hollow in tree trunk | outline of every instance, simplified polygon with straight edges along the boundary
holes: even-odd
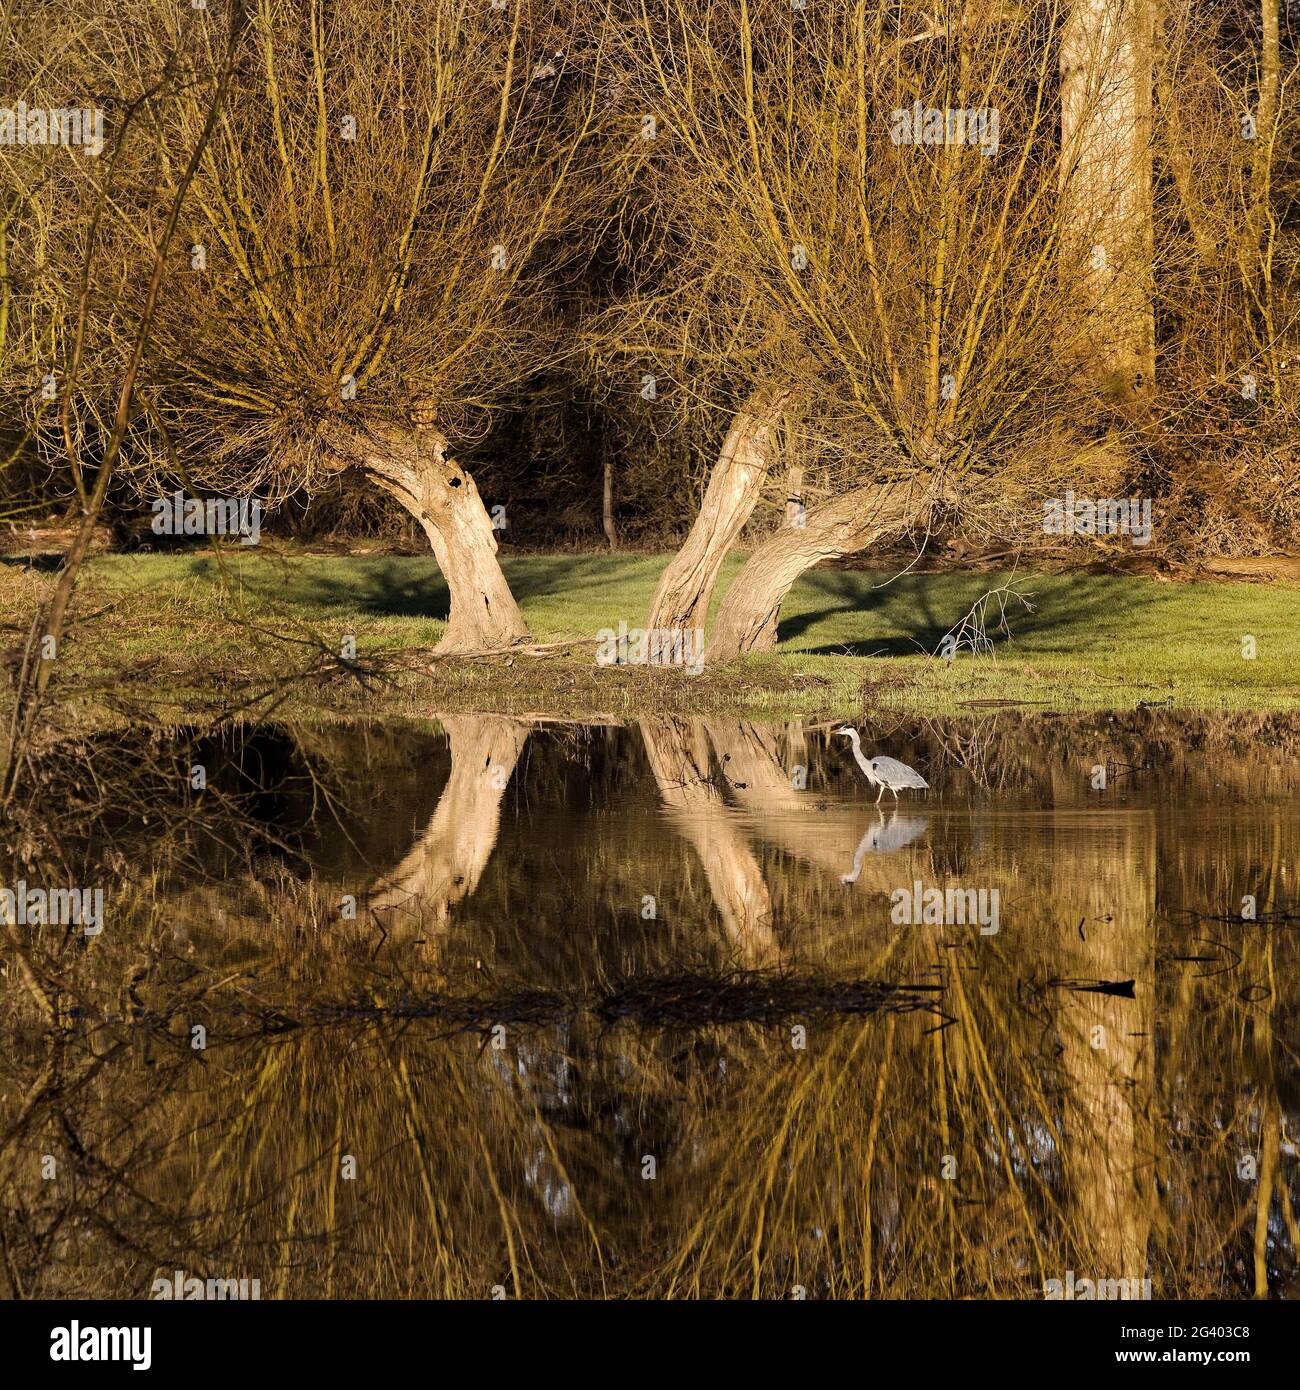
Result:
[[[701,508],[685,542],[665,567],[653,597],[646,626],[650,629],[704,629],[720,566],[752,512],[760,494],[771,458],[772,435],[793,392],[787,387],[752,397],[735,417],[712,470]]]
[[[447,627],[437,649],[444,653],[506,646],[529,639],[529,631],[499,564],[494,529],[472,478],[448,456],[447,440],[437,430],[423,428],[371,430],[363,437],[342,446],[346,457],[409,510],[425,531],[450,592],[450,609]]]
[[[707,654],[710,661],[725,662],[751,652],[772,650],[775,644],[781,604],[794,582],[815,564],[859,551],[885,536],[899,534],[916,522],[928,507],[929,495],[922,478],[903,483],[862,485],[807,513],[803,528],[779,530],[756,547],[723,598]]]

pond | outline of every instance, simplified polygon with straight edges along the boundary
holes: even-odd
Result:
[[[103,930],[29,923],[22,928],[58,961],[72,1009],[46,1029],[17,970],[4,980],[3,1179],[12,1267],[28,1296],[175,1296],[213,1280],[269,1297],[1239,1297],[1298,1294],[1300,720],[1143,710],[1129,716],[998,713],[963,720],[875,719],[860,724],[863,750],[914,766],[930,786],[877,800],[838,727],[659,717],[591,724],[452,713],[423,721],[129,732],[50,760],[54,780],[92,762],[102,773],[94,809],[61,825],[57,857],[14,843],[1,882],[103,888]]]

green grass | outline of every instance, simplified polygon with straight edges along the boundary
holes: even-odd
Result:
[[[770,713],[847,712],[876,702],[939,714],[974,700],[1027,700],[1062,709],[1128,708],[1141,701],[1171,701],[1177,708],[1300,708],[1300,589],[1292,585],[1165,583],[1130,576],[945,572],[903,575],[827,569],[810,572],[793,589],[783,609],[779,653],[692,678],[676,670],[595,669],[587,658],[441,663],[423,693],[465,707],[629,711],[743,706]],[[362,654],[430,648],[442,633],[448,594],[431,557],[280,557],[236,551],[220,565],[209,555],[105,556],[93,562],[85,607],[117,606],[102,619],[116,662],[155,669],[158,682],[185,686],[187,669],[216,662],[246,672],[281,670],[300,648],[250,634],[240,623],[318,633],[331,644],[351,632]],[[507,576],[538,641],[595,636],[601,628],[641,624],[665,556],[539,555],[504,558]],[[1009,583],[1033,606],[1008,605],[1010,636],[993,630],[995,655],[960,654],[950,663],[931,655],[982,594]],[[733,555],[723,574],[723,591],[743,559]],[[1255,637],[1256,659],[1243,658],[1243,637]]]

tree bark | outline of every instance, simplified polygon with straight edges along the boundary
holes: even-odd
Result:
[[[727,662],[749,652],[772,650],[775,644],[781,604],[794,582],[815,564],[859,551],[882,537],[904,531],[928,508],[929,494],[921,478],[905,483],[862,485],[807,513],[805,527],[781,530],[757,546],[723,598],[707,654],[709,662]]]
[[[1261,28],[1260,70],[1255,142],[1252,149],[1250,185],[1252,203],[1247,232],[1250,244],[1256,252],[1266,219],[1271,186],[1271,177],[1281,72],[1279,22],[1280,0],[1260,0]]]
[[[618,542],[613,503],[613,462],[606,448],[603,459],[602,516],[603,531],[611,551],[616,550]]]
[[[506,646],[531,639],[529,631],[497,560],[497,543],[490,519],[471,477],[449,457],[446,438],[432,428],[373,430],[362,439],[345,443],[342,450],[378,485],[395,497],[421,523],[451,593],[447,628],[436,649],[444,653]]]
[[[1062,34],[1060,60],[1062,236],[1063,273],[1081,295],[1086,317],[1072,349],[1082,355],[1099,384],[1121,399],[1150,391],[1155,371],[1152,156],[1152,101],[1155,0],[1074,0]]]
[[[734,419],[714,465],[701,507],[686,541],[664,569],[653,597],[646,626],[651,630],[704,628],[718,574],[726,555],[752,513],[768,470],[773,432],[793,391],[788,387],[751,397]]]

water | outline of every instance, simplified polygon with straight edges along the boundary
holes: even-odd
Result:
[[[459,714],[425,724],[262,728],[171,741],[132,731],[89,751],[112,784],[61,830],[59,862],[12,858],[5,878],[106,884],[106,930],[95,938],[37,928],[72,1002],[51,1039],[15,969],[6,978],[2,1180],[13,1266],[26,1294],[150,1293],[156,1278],[256,1279],[260,1296],[1042,1297],[1046,1288],[1153,1297],[1295,1295],[1300,1121],[1297,925],[1299,720],[1144,712],[1125,718],[1003,714],[967,721],[898,721],[864,727],[864,746],[919,767],[932,790],[879,805],[833,728],[666,718],[594,727]]]

